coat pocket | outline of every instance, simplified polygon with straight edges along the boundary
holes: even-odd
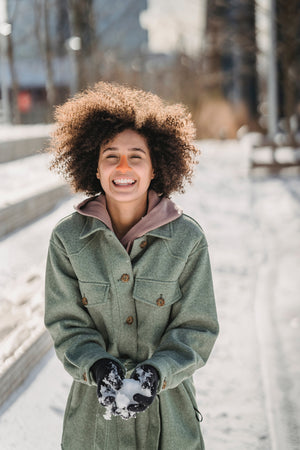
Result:
[[[103,282],[87,282],[79,281],[79,284],[82,297],[82,301],[83,305],[87,307],[87,308],[97,306],[97,305],[107,303],[109,296],[109,292],[110,284]]]
[[[178,281],[166,281],[150,280],[142,278],[136,278],[133,293],[133,297],[137,300],[141,301],[149,305],[156,307],[162,308],[170,306],[174,303],[178,301],[182,296]]]
[[[188,379],[185,379],[182,384],[188,395],[190,399],[193,406],[194,412],[195,412],[195,416],[198,422],[202,422],[203,421],[203,417],[201,412],[199,411],[198,406],[196,401],[195,390],[193,383]]]

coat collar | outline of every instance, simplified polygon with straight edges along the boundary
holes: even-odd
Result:
[[[173,234],[173,229],[172,222],[170,222],[146,233],[146,235],[150,236],[159,237],[157,238],[171,239]]]
[[[91,217],[86,217],[86,221],[80,234],[80,239],[88,237],[96,232],[101,231],[112,234],[112,231],[101,221],[95,218]],[[170,222],[146,233],[146,235],[166,239],[171,239],[173,234],[172,222]]]
[[[169,199],[160,196],[155,192],[150,190],[148,194],[148,210],[146,215],[136,224],[132,227],[120,241],[129,253],[133,242],[136,238],[147,235],[168,239],[172,238],[172,227],[170,224],[182,214],[182,210]],[[77,212],[87,217],[86,221],[81,233],[80,238],[86,237],[97,231],[113,232],[113,228],[110,217],[107,210],[105,196],[101,195],[96,197],[88,198],[75,207]]]
[[[85,223],[82,230],[80,234],[80,239],[81,239],[85,238],[93,234],[98,231],[107,231],[111,232],[107,226],[101,221],[95,218],[91,217],[86,217]]]

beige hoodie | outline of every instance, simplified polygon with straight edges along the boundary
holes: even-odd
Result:
[[[168,223],[176,219],[182,215],[182,210],[173,202],[168,198],[159,196],[155,191],[149,189],[148,198],[148,209],[146,215],[139,220],[120,240],[120,241],[128,253],[130,253],[133,241],[137,238],[142,236],[148,232]],[[76,211],[83,215],[96,218],[100,220],[110,229],[114,232],[111,220],[106,205],[106,200],[105,195],[101,194],[100,195],[86,199],[76,206],[75,207]]]

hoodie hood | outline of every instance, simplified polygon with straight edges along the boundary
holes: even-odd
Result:
[[[148,197],[148,209],[146,215],[139,220],[120,240],[122,244],[129,253],[133,242],[135,239],[144,235],[148,232],[179,218],[182,214],[182,210],[171,200],[165,197],[161,197],[154,190],[149,190]],[[105,195],[101,194],[100,195],[86,199],[80,203],[74,209],[79,213],[86,216],[95,218],[103,222],[110,230],[114,231],[111,220],[106,205],[106,200]]]

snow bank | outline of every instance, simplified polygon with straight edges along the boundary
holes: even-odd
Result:
[[[4,142],[27,139],[32,138],[49,136],[49,135],[54,128],[54,124],[46,124],[24,125],[14,125],[0,124],[0,143]]]

